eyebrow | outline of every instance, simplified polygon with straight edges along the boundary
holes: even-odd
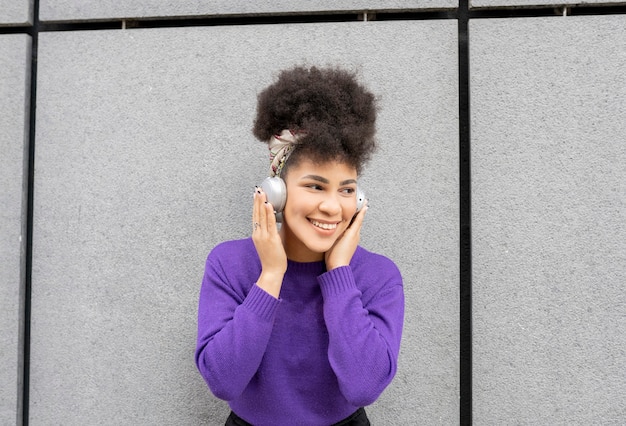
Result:
[[[318,181],[325,184],[329,184],[330,182],[329,180],[321,176],[315,175],[307,175],[301,178],[304,179],[309,179],[313,180]],[[340,186],[351,184],[355,184],[358,182],[354,179],[349,179],[341,182],[340,181]]]

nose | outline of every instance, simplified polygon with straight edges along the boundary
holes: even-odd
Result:
[[[319,206],[319,210],[325,213],[330,216],[335,216],[341,213],[341,204],[339,200],[337,195],[329,195],[324,197],[324,199],[320,202]]]

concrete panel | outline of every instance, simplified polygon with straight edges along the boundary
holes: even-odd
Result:
[[[283,13],[303,13],[352,12],[368,10],[379,10],[383,11],[404,10],[447,9],[458,7],[458,0],[347,0],[339,2],[332,0],[319,0],[313,1],[297,0],[266,0],[260,1],[232,0],[214,0],[209,2],[195,1],[179,1],[173,2],[169,0],[139,1],[111,0],[107,1],[95,0],[40,0],[40,17],[42,21],[92,20],[101,19],[188,16],[238,15],[255,15]]]
[[[2,63],[0,70],[0,161],[0,232],[0,424],[5,425],[18,423],[22,378],[22,349],[21,334],[23,327],[23,261],[25,222],[25,170],[28,141],[28,116],[30,72],[30,37],[25,35],[0,35],[0,56]]]
[[[473,258],[474,418],[477,425],[511,424],[587,424],[620,425],[626,424],[626,334],[626,242],[626,122],[623,115],[626,110],[626,16],[480,20],[471,22],[471,75],[473,222]]]
[[[24,24],[32,24],[33,6],[33,0],[0,0],[0,26],[6,26]]]
[[[530,7],[552,6],[561,8],[568,5],[577,6],[581,5],[581,1],[573,0],[470,0],[470,8],[487,8]],[[625,0],[585,0],[582,4],[585,5],[621,5],[626,4]]]
[[[45,33],[39,39],[37,152],[32,331],[31,424],[222,424],[228,412],[226,404],[213,398],[193,365],[197,298],[206,255],[218,241],[249,236],[252,189],[267,174],[267,148],[250,135],[257,92],[271,82],[279,69],[298,63],[327,65],[337,63],[358,71],[381,99],[379,130],[381,149],[361,180],[371,201],[362,245],[395,259],[404,275],[407,295],[407,317],[399,370],[396,380],[369,412],[375,424],[454,424],[458,418],[458,129],[456,25],[455,21],[423,21],[194,28]]]

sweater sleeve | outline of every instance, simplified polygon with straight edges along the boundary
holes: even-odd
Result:
[[[231,400],[241,395],[259,367],[269,341],[276,310],[280,302],[257,286],[253,284],[247,294],[243,294],[244,284],[231,285],[218,262],[209,255],[200,292],[198,312],[198,333],[195,359],[197,367],[214,395],[220,399]]]
[[[331,366],[337,377],[341,391],[348,401],[357,406],[365,406],[374,402],[392,380],[396,372],[403,324],[404,308],[404,297],[401,276],[394,264],[391,268],[387,268],[389,272],[382,278],[385,282],[378,286],[379,290],[364,304],[351,267],[347,266],[334,269],[320,276],[319,280],[324,298],[324,316],[329,335],[329,344],[328,355]]]

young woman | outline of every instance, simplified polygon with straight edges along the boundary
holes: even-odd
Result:
[[[360,232],[368,205],[357,211],[357,179],[362,167],[374,150],[376,108],[374,96],[358,82],[352,73],[336,68],[296,67],[282,72],[276,82],[259,94],[253,133],[270,147],[270,176],[280,177],[284,183],[287,196],[278,226],[274,207],[261,188],[255,187],[252,217],[252,238],[222,243],[214,248],[208,256],[199,302],[197,347],[195,357],[198,368],[214,395],[229,402],[232,411],[225,425],[370,425],[363,408],[377,399],[395,375],[403,323],[404,299],[401,274],[392,261],[358,246]]]

